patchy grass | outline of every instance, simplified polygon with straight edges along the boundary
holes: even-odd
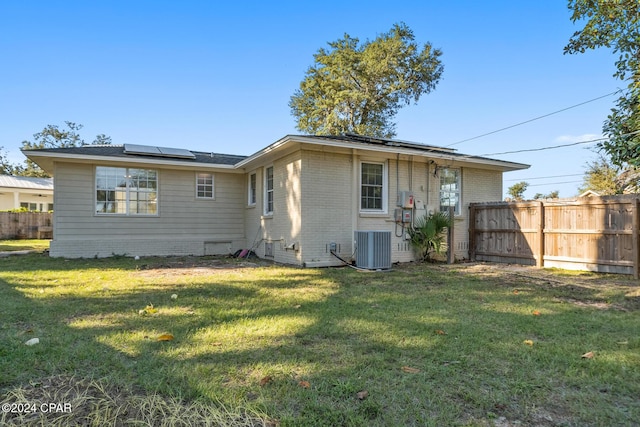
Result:
[[[49,247],[50,240],[39,239],[32,239],[28,240],[0,240],[0,252],[7,251],[5,252],[21,251],[30,250],[42,252],[48,249]]]
[[[117,426],[140,421],[154,425],[173,420],[175,425],[385,426],[390,425],[538,425],[542,426],[637,425],[640,417],[640,292],[636,282],[625,276],[578,274],[472,265],[443,266],[406,265],[387,273],[363,273],[348,269],[300,269],[210,258],[60,260],[37,255],[0,259],[0,314],[0,387],[2,403],[40,402],[72,403],[72,414],[0,415],[0,424],[50,423],[82,425],[97,417]],[[41,342],[31,347],[23,343],[36,336]],[[172,334],[173,340],[157,341],[162,334]],[[593,351],[593,358],[580,357]]]

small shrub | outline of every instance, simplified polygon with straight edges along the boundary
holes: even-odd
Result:
[[[418,218],[415,222],[408,230],[411,244],[421,260],[430,260],[433,253],[441,254],[443,250],[443,245],[446,239],[446,231],[448,227],[452,226],[453,221],[449,214],[444,212],[434,212],[434,213]]]

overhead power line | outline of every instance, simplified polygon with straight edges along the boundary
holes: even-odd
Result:
[[[616,91],[570,106],[556,111],[521,122],[499,129],[486,133],[474,137],[468,138],[448,145],[445,147],[449,147],[473,140],[477,139],[513,128],[519,126],[544,118],[584,105],[609,96],[613,95],[622,91],[622,89],[617,89]]]
[[[532,180],[547,179],[556,178],[567,177],[582,176],[585,174],[567,174],[565,175],[546,176],[544,177],[533,177],[517,179],[509,179],[504,181],[525,181]]]
[[[611,139],[608,137],[604,137],[602,138],[595,139],[584,141],[580,141],[572,143],[558,145],[538,148],[517,150],[504,152],[494,153],[482,154],[479,156],[492,156],[499,155],[520,153],[527,152],[542,151],[560,148],[578,145],[591,143],[598,142]],[[625,134],[617,135],[617,137],[622,137],[634,135],[640,133],[640,130],[639,130]]]
[[[600,138],[598,139],[590,140],[558,145],[554,146],[543,147],[531,149],[526,149],[518,150],[503,152],[483,154],[479,156],[490,156],[499,155],[520,153],[525,152],[542,151],[572,146],[583,144],[592,143],[602,141],[610,138]]]
[[[552,186],[556,185],[565,184],[580,183],[584,181],[564,181],[562,182],[556,182],[544,184],[533,184],[528,186],[528,187],[547,186]]]

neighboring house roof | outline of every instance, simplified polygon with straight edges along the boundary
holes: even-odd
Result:
[[[143,163],[182,167],[222,169],[239,172],[256,161],[266,158],[295,144],[307,144],[339,148],[355,149],[385,153],[421,156],[446,162],[456,162],[472,164],[476,167],[482,167],[506,171],[526,169],[529,165],[458,153],[455,149],[434,146],[399,140],[376,138],[351,134],[335,136],[288,135],[250,156],[209,153],[179,149],[129,144],[119,145],[89,145],[78,147],[42,149],[23,151],[26,156],[33,160],[47,172],[53,173],[53,163],[54,159],[76,162],[88,162],[101,161]]]
[[[597,192],[592,190],[586,190],[586,191],[582,193],[577,197],[598,197],[602,196]]]
[[[54,187],[52,178],[45,178],[27,177],[4,175],[0,175],[0,187],[9,188],[43,190],[53,191]]]

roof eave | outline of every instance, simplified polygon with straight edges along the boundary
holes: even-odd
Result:
[[[25,156],[33,161],[49,174],[53,175],[54,161],[68,161],[74,163],[87,163],[92,162],[136,164],[177,167],[184,169],[217,170],[222,170],[233,173],[237,171],[234,165],[179,161],[171,160],[167,160],[163,158],[134,158],[106,156],[77,154],[54,152],[47,152],[35,150],[22,151]]]
[[[337,140],[333,140],[328,138],[320,140],[313,138],[302,136],[287,135],[265,148],[248,157],[235,165],[236,168],[241,168],[265,155],[283,147],[291,142],[304,143],[334,147],[371,151],[392,154],[402,154],[418,156],[455,162],[468,163],[487,166],[501,170],[504,172],[527,169],[531,165],[475,156],[471,156],[449,153],[442,153],[435,150],[403,147],[372,144],[367,144],[355,145],[354,143]]]

